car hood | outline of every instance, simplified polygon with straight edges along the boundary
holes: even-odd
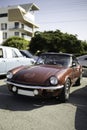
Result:
[[[13,78],[13,82],[14,81],[18,83],[27,84],[45,85],[44,84],[51,76],[56,75],[57,76],[60,72],[61,74],[61,70],[62,72],[64,68],[56,66],[46,65],[39,65],[37,66],[27,67],[22,69],[15,74]]]

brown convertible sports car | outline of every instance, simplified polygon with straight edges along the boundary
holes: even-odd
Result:
[[[82,76],[82,68],[75,56],[71,54],[63,53],[44,53],[42,54],[41,54],[36,63],[32,66],[21,66],[12,70],[10,70],[7,74],[7,85],[10,91],[14,93],[15,94],[19,94],[28,96],[49,97],[51,96],[58,97],[58,100],[59,98],[61,102],[64,102],[69,99],[69,97],[70,87],[75,84],[76,85],[80,85],[80,81]]]

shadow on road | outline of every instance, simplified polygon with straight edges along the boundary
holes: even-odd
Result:
[[[40,98],[34,98],[26,96],[16,95],[14,95],[10,92],[9,91],[7,87],[5,86],[7,85],[1,85],[0,88],[0,109],[10,110],[15,111],[27,111],[39,108],[44,106],[45,105],[54,105],[59,103],[59,101],[57,100],[55,100],[55,98],[48,99],[48,98],[46,99],[42,98],[44,99]],[[4,76],[0,76],[0,80],[4,80],[6,77]]]
[[[55,105],[59,103],[59,101],[57,100],[54,99],[56,98],[46,98],[48,99],[40,98],[35,98],[26,96],[14,95],[10,92],[9,91],[7,87],[5,86],[1,86],[0,89],[0,109],[10,110],[15,111],[27,111],[39,108],[44,106],[45,105]]]
[[[75,116],[75,126],[76,130],[86,130],[87,128],[87,86],[83,87],[83,88],[73,92],[72,94],[71,92],[71,96],[69,102],[70,103],[76,106],[77,108]]]

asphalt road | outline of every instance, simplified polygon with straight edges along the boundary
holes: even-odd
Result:
[[[66,103],[62,103],[60,104],[57,100],[53,99],[38,99],[22,96],[13,96],[8,90],[4,82],[4,78],[1,78],[0,81],[0,130],[87,130],[87,79],[86,77],[82,79],[82,83],[81,86],[77,87],[75,86],[71,88],[70,100]]]

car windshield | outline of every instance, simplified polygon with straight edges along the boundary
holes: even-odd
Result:
[[[70,56],[68,55],[54,54],[45,54],[47,55],[43,54],[45,55],[41,55],[37,61],[36,64],[43,64],[56,65],[68,67],[70,63]]]

